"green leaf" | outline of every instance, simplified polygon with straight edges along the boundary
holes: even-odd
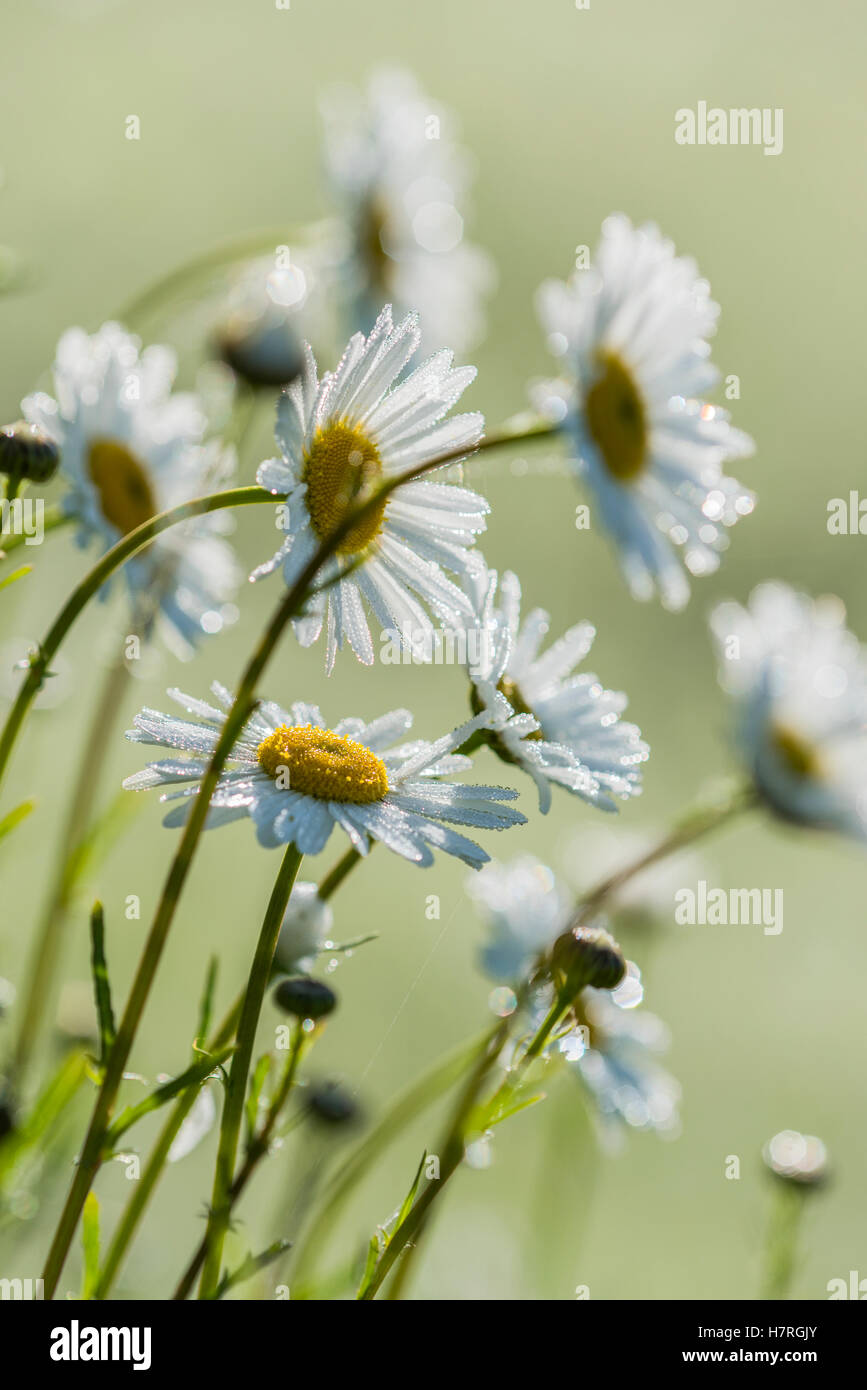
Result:
[[[0,590],[5,589],[24,577],[33,571],[33,565],[24,565],[15,570],[0,580]]]
[[[113,1148],[121,1136],[144,1116],[161,1107],[191,1087],[201,1085],[236,1049],[233,1043],[212,1054],[206,1054],[203,1060],[195,1062],[180,1075],[161,1086],[136,1105],[126,1107],[120,1114],[106,1135],[106,1148]]]
[[[359,1287],[356,1296],[357,1301],[362,1299],[372,1280],[379,1258],[387,1247],[388,1239],[384,1231],[379,1228],[374,1232],[369,1243],[365,1265]]]
[[[235,1286],[253,1276],[283,1255],[290,1247],[291,1243],[286,1240],[278,1240],[257,1256],[250,1252],[234,1272],[224,1274],[214,1294],[214,1299],[220,1299]]]
[[[0,822],[0,841],[14,829],[31,814],[37,804],[33,798],[23,802],[6,815]]]
[[[104,915],[101,903],[95,902],[91,914],[91,962],[99,1027],[100,1047],[100,1066],[105,1067],[115,1039],[115,1026],[104,944]]]
[[[547,1098],[547,1092],[538,1092],[528,1096],[524,1091],[520,1093],[500,1108],[491,1107],[488,1111],[483,1111],[478,1123],[473,1122],[473,1127],[482,1132],[495,1126],[514,1115]]]
[[[401,1207],[394,1225],[394,1229],[400,1226],[412,1207],[420,1184],[422,1175],[427,1157],[427,1150],[423,1154],[412,1185]]]
[[[258,1061],[251,1077],[248,1094],[245,1106],[245,1115],[247,1135],[246,1141],[248,1145],[255,1136],[259,1114],[259,1105],[263,1089],[271,1068],[272,1062],[271,1054],[265,1053]]]
[[[99,1203],[95,1193],[91,1190],[85,1201],[82,1218],[83,1276],[81,1297],[84,1301],[91,1299],[98,1283],[99,1275],[100,1240],[99,1220],[100,1214]]]
[[[218,972],[218,961],[216,957],[212,957],[209,963],[202,999],[200,1005],[196,1038],[203,1039],[209,1034],[213,1010],[213,1004]]]

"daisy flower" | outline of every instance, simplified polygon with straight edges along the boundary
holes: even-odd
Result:
[[[498,830],[526,822],[522,813],[496,803],[514,800],[518,793],[502,787],[455,783],[448,778],[473,766],[469,758],[455,752],[484,721],[481,715],[433,743],[421,740],[394,743],[411,728],[412,717],[407,710],[392,711],[371,722],[346,717],[329,730],[317,706],[296,702],[289,711],[263,700],[238,739],[212,798],[207,824],[212,827],[249,816],[261,845],[270,848],[293,843],[302,854],[319,854],[337,824],[360,854],[368,854],[371,840],[378,840],[409,861],[425,867],[433,863],[433,849],[440,849],[477,868],[490,857],[478,844],[450,827],[459,825]],[[190,754],[189,758],[159,760],[123,782],[126,789],[140,790],[162,785],[182,788],[164,793],[163,800],[182,799],[167,815],[163,824],[173,827],[184,825],[232,703],[232,694],[215,682],[213,705],[170,689],[168,693],[195,721],[143,709],[127,736],[131,741],[158,745]]]
[[[487,977],[495,982],[516,985],[527,977],[540,955],[548,951],[567,927],[572,913],[572,899],[547,866],[531,856],[524,856],[505,865],[493,863],[467,885],[467,891],[486,921],[488,938],[479,955],[480,968]]]
[[[96,539],[104,550],[160,512],[217,488],[230,475],[230,458],[216,444],[201,444],[205,421],[195,395],[171,392],[177,364],[172,350],[158,345],[141,350],[140,341],[112,322],[90,337],[80,328],[69,329],[60,339],[53,370],[55,397],[39,391],[21,402],[25,419],[55,441],[61,453],[60,471],[68,486],[62,505],[77,523],[77,543],[84,548]],[[234,615],[229,603],[240,577],[232,549],[219,533],[227,526],[224,518],[210,515],[167,530],[124,568],[132,599],[155,601],[162,618],[163,635],[179,655],[187,656],[199,636],[217,631]]]
[[[732,602],[720,604],[711,615],[711,627],[720,660],[720,681],[736,700],[738,711],[737,735],[741,753],[763,798],[781,817],[804,825],[835,830],[867,840],[867,657],[861,644],[845,627],[845,609],[838,598],[813,599],[780,582],[762,584],[752,592],[747,608]]]
[[[621,1126],[654,1131],[663,1137],[676,1137],[680,1127],[679,1107],[682,1094],[680,1085],[658,1060],[670,1047],[669,1028],[654,1014],[634,1005],[629,995],[624,1003],[619,1002],[619,993],[588,988],[583,991],[577,1009],[582,1021],[574,1037],[561,1038],[558,1045],[592,1098],[602,1125],[603,1135],[611,1147],[619,1145]]]
[[[488,572],[486,593],[477,597],[480,616],[475,630],[475,647],[468,650],[472,708],[486,711],[489,719],[476,740],[488,742],[501,758],[522,768],[536,783],[541,813],[550,810],[552,785],[560,785],[602,810],[616,811],[616,800],[641,794],[641,765],[650,754],[637,726],[619,720],[627,702],[625,695],[606,690],[593,673],[571,674],[591,649],[596,630],[587,622],[574,626],[542,653],[540,649],[549,629],[549,614],[536,608],[521,622],[521,588],[516,574],[504,573],[497,598],[498,576],[494,570]]]
[[[726,529],[754,508],[754,495],[722,472],[728,460],[751,454],[753,441],[729,424],[727,413],[701,399],[719,377],[708,356],[719,310],[692,260],[676,256],[673,245],[651,224],[636,229],[623,215],[606,219],[592,270],[577,272],[568,284],[550,280],[538,291],[538,311],[552,351],[563,361],[564,379],[538,388],[536,402],[569,436],[574,471],[587,483],[604,526],[617,544],[624,573],[634,597],[647,600],[657,589],[666,607],[681,608],[689,598],[689,585],[674,548],[682,546],[684,566],[695,577],[715,570],[727,541]]]
[[[287,534],[275,556],[251,575],[256,580],[281,566],[287,586],[293,583],[323,540],[336,528],[363,489],[452,451],[473,448],[481,436],[485,420],[479,412],[444,418],[476,375],[473,367],[452,368],[452,353],[440,351],[406,376],[401,376],[419,344],[418,316],[409,315],[395,328],[389,305],[381,313],[369,338],[357,333],[351,340],[335,372],[319,378],[315,358],[307,345],[302,377],[281,396],[275,432],[282,457],[264,462],[256,475],[262,487],[287,499],[278,511],[278,523]],[[327,624],[326,669],[332,670],[336,652],[346,641],[362,663],[373,664],[374,648],[364,604],[368,604],[380,625],[414,650],[433,650],[437,634],[426,607],[451,626],[473,616],[468,594],[444,574],[447,569],[464,579],[484,566],[473,544],[485,526],[488,504],[475,493],[458,486],[424,479],[406,484],[363,518],[344,540],[323,575],[324,580],[351,561],[352,573],[312,598],[294,628],[303,647],[314,643]]]
[[[411,307],[421,311],[427,347],[434,349],[449,343],[461,352],[479,340],[484,328],[483,299],[493,289],[495,277],[489,256],[463,239],[464,223],[461,208],[469,180],[469,161],[451,137],[452,118],[422,92],[413,76],[404,70],[387,70],[372,76],[365,94],[347,88],[332,92],[322,105],[327,173],[348,226],[347,292],[354,306],[357,326],[368,332],[384,302],[394,303],[403,313]]]

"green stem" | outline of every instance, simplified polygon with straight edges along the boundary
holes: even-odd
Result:
[[[11,1074],[19,1088],[29,1065],[41,1022],[48,1011],[59,957],[64,923],[75,881],[76,856],[87,836],[97,791],[101,764],[128,677],[128,667],[122,657],[113,663],[107,675],[91,726],[70,800],[59,853],[58,867],[53,878],[48,900],[34,942],[21,1016],[21,1023],[13,1056]]]
[[[136,1185],[112,1239],[94,1296],[98,1299],[106,1299],[165,1165],[170,1148],[199,1095],[198,1087],[191,1087],[175,1104],[158,1138],[139,1181]],[[318,886],[318,896],[324,900],[329,899],[361,857],[350,848]],[[242,992],[204,1050],[212,1054],[229,1044],[234,1038],[243,1003]]]
[[[461,1046],[444,1061],[440,1061],[409,1087],[385,1113],[373,1129],[337,1170],[330,1182],[326,1198],[297,1253],[294,1282],[304,1288],[309,1283],[316,1255],[321,1252],[329,1233],[359,1182],[385,1149],[407,1125],[444,1094],[464,1073],[468,1062],[478,1054],[479,1049],[488,1038],[487,1029],[484,1038]]]
[[[316,575],[338,550],[343,540],[400,486],[450,462],[466,457],[466,449],[456,449],[387,480],[348,512],[320,544],[278,606],[246,668],[235,699],[225,721],[171,865],[105,1073],[75,1175],[48,1255],[44,1277],[44,1291],[52,1299],[85,1201],[101,1161],[104,1138],[124,1071],[205,821],[212,796],[229,755],[255,707],[255,689],[287,625],[303,608]],[[552,427],[540,425],[521,434],[508,433],[483,440],[476,449],[549,436]],[[261,493],[261,489],[239,489],[239,493]],[[92,592],[108,577],[103,573]]]
[[[716,804],[691,811],[649,851],[604,879],[580,899],[577,911],[571,925],[573,929],[586,923],[612,895],[645,870],[695,843],[737,816],[759,804],[758,794],[751,786],[737,788],[727,799]]]
[[[274,495],[254,486],[229,490],[189,501],[156,516],[129,533],[108,550],[73,590],[43,641],[31,656],[27,675],[18,692],[0,736],[0,780],[4,775],[14,743],[28,711],[40,689],[51,662],[71,628],[87,604],[117,569],[152,541],[163,531],[190,518],[230,507],[276,502]]]
[[[400,1254],[425,1223],[430,1207],[463,1161],[465,1150],[465,1131],[481,1091],[501,1053],[510,1032],[510,1017],[497,1022],[493,1030],[486,1034],[475,1065],[462,1090],[444,1137],[436,1151],[439,1161],[439,1178],[430,1179],[401,1223],[392,1234],[367,1286],[359,1296],[362,1301],[372,1301]]]
[[[223,1112],[210,1211],[204,1241],[205,1249],[199,1295],[203,1299],[212,1298],[216,1291],[221,1270],[223,1246],[228,1228],[232,1203],[231,1193],[238,1142],[242,1123],[249,1070],[264,996],[271,973],[278,935],[302,856],[291,841],[287,847],[265,916],[251,968],[238,1029],[236,1050],[233,1056]]]
[[[117,316],[126,327],[135,328],[139,319],[153,316],[162,305],[177,298],[178,292],[202,277],[252,256],[265,254],[286,242],[293,235],[287,227],[281,227],[233,238],[186,262],[152,284],[134,299],[128,302]]]
[[[43,517],[43,529],[44,535],[73,521],[73,515],[66,512],[56,505],[47,508]],[[22,546],[28,538],[24,533],[16,533],[5,536],[0,536],[0,561],[10,553]]]
[[[307,1037],[301,1020],[294,1028],[290,1052],[281,1082],[269,1108],[267,1117],[259,1133],[251,1139],[242,1165],[229,1190],[227,1201],[228,1206],[227,1221],[262,1159],[267,1155],[276,1123],[286,1104],[293,1088]],[[209,1240],[207,1230],[173,1295],[174,1300],[183,1300],[188,1297],[198,1273],[205,1263],[209,1248]]]
[[[798,1242],[805,1200],[810,1189],[782,1179],[777,1179],[765,1250],[765,1267],[761,1297],[766,1300],[783,1300],[789,1297],[797,1261]]]

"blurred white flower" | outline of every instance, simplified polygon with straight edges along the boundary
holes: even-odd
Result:
[[[838,598],[813,599],[779,582],[761,584],[752,593],[747,608],[731,601],[718,605],[709,619],[720,662],[720,681],[737,701],[737,735],[741,753],[763,798],[783,818],[813,827],[836,830],[867,840],[867,655],[858,640],[845,626],[845,609]]]
[[[673,245],[651,224],[636,229],[625,216],[608,217],[590,269],[575,272],[569,284],[549,280],[538,291],[538,311],[552,351],[562,362],[564,379],[537,387],[533,395],[540,410],[563,428],[570,440],[575,470],[589,487],[602,525],[613,537],[633,596],[647,600],[657,589],[666,607],[681,608],[689,598],[689,585],[674,547],[682,547],[684,567],[696,576],[714,571],[727,541],[726,528],[753,509],[754,496],[722,471],[728,460],[750,454],[754,447],[748,436],[730,426],[727,413],[701,399],[717,380],[707,340],[714,331],[719,310],[692,260],[675,256]]]
[[[332,91],[322,104],[327,172],[349,227],[350,243],[347,290],[356,308],[356,326],[369,332],[384,302],[394,303],[399,313],[418,309],[424,326],[426,352],[448,344],[461,352],[474,345],[484,333],[483,300],[496,283],[492,263],[484,252],[464,240],[464,200],[471,174],[467,157],[454,141],[452,118],[420,89],[412,73],[401,70],[383,70],[373,75],[364,93],[346,87]]]
[[[487,927],[488,937],[479,954],[480,968],[491,981],[517,984],[525,979],[539,955],[548,950],[568,925],[572,904],[570,897],[549,868],[531,856],[523,856],[507,864],[491,863],[467,884],[467,891],[481,912]]]
[[[77,520],[77,541],[82,547],[97,539],[104,550],[160,512],[221,487],[234,469],[234,457],[215,443],[201,444],[206,422],[195,395],[171,392],[177,364],[172,350],[157,345],[141,350],[140,341],[114,323],[107,323],[92,337],[79,328],[69,329],[59,341],[54,369],[55,397],[39,391],[21,402],[25,418],[55,440],[61,451],[61,476],[69,487],[61,505]],[[170,528],[123,568],[133,598],[144,598],[158,607],[164,639],[180,656],[188,656],[197,638],[218,631],[236,615],[230,603],[241,577],[233,551],[221,535],[231,523],[217,513]]]

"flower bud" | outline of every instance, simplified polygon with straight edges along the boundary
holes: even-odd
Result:
[[[816,1137],[789,1130],[778,1132],[767,1144],[763,1151],[764,1162],[776,1177],[801,1187],[818,1186],[826,1180],[828,1175],[828,1156],[826,1148],[822,1141]]]
[[[216,345],[218,355],[240,378],[253,388],[273,389],[286,386],[298,376],[303,366],[302,351],[295,333],[284,316],[274,313],[267,313],[258,317],[236,314],[227,319],[218,331]]]
[[[335,1126],[352,1123],[360,1119],[360,1108],[347,1090],[334,1080],[311,1087],[307,1100],[307,1107],[311,1116],[330,1126]]]
[[[326,984],[306,976],[297,976],[282,980],[275,989],[273,996],[275,1004],[283,1011],[300,1019],[311,1019],[317,1021],[329,1015],[337,1006],[337,996]]]
[[[23,479],[38,483],[44,483],[50,480],[56,471],[59,464],[60,456],[58,447],[47,433],[22,419],[12,424],[0,427],[0,472],[17,480]]]
[[[551,963],[554,972],[563,977],[565,987],[574,994],[587,986],[612,991],[622,980],[626,972],[626,963],[619,946],[607,931],[600,927],[586,926],[565,933],[557,939],[552,950]]]
[[[319,897],[316,883],[301,881],[294,885],[280,931],[274,961],[275,969],[285,973],[292,973],[309,969],[330,934],[333,924],[333,914],[329,905]]]

